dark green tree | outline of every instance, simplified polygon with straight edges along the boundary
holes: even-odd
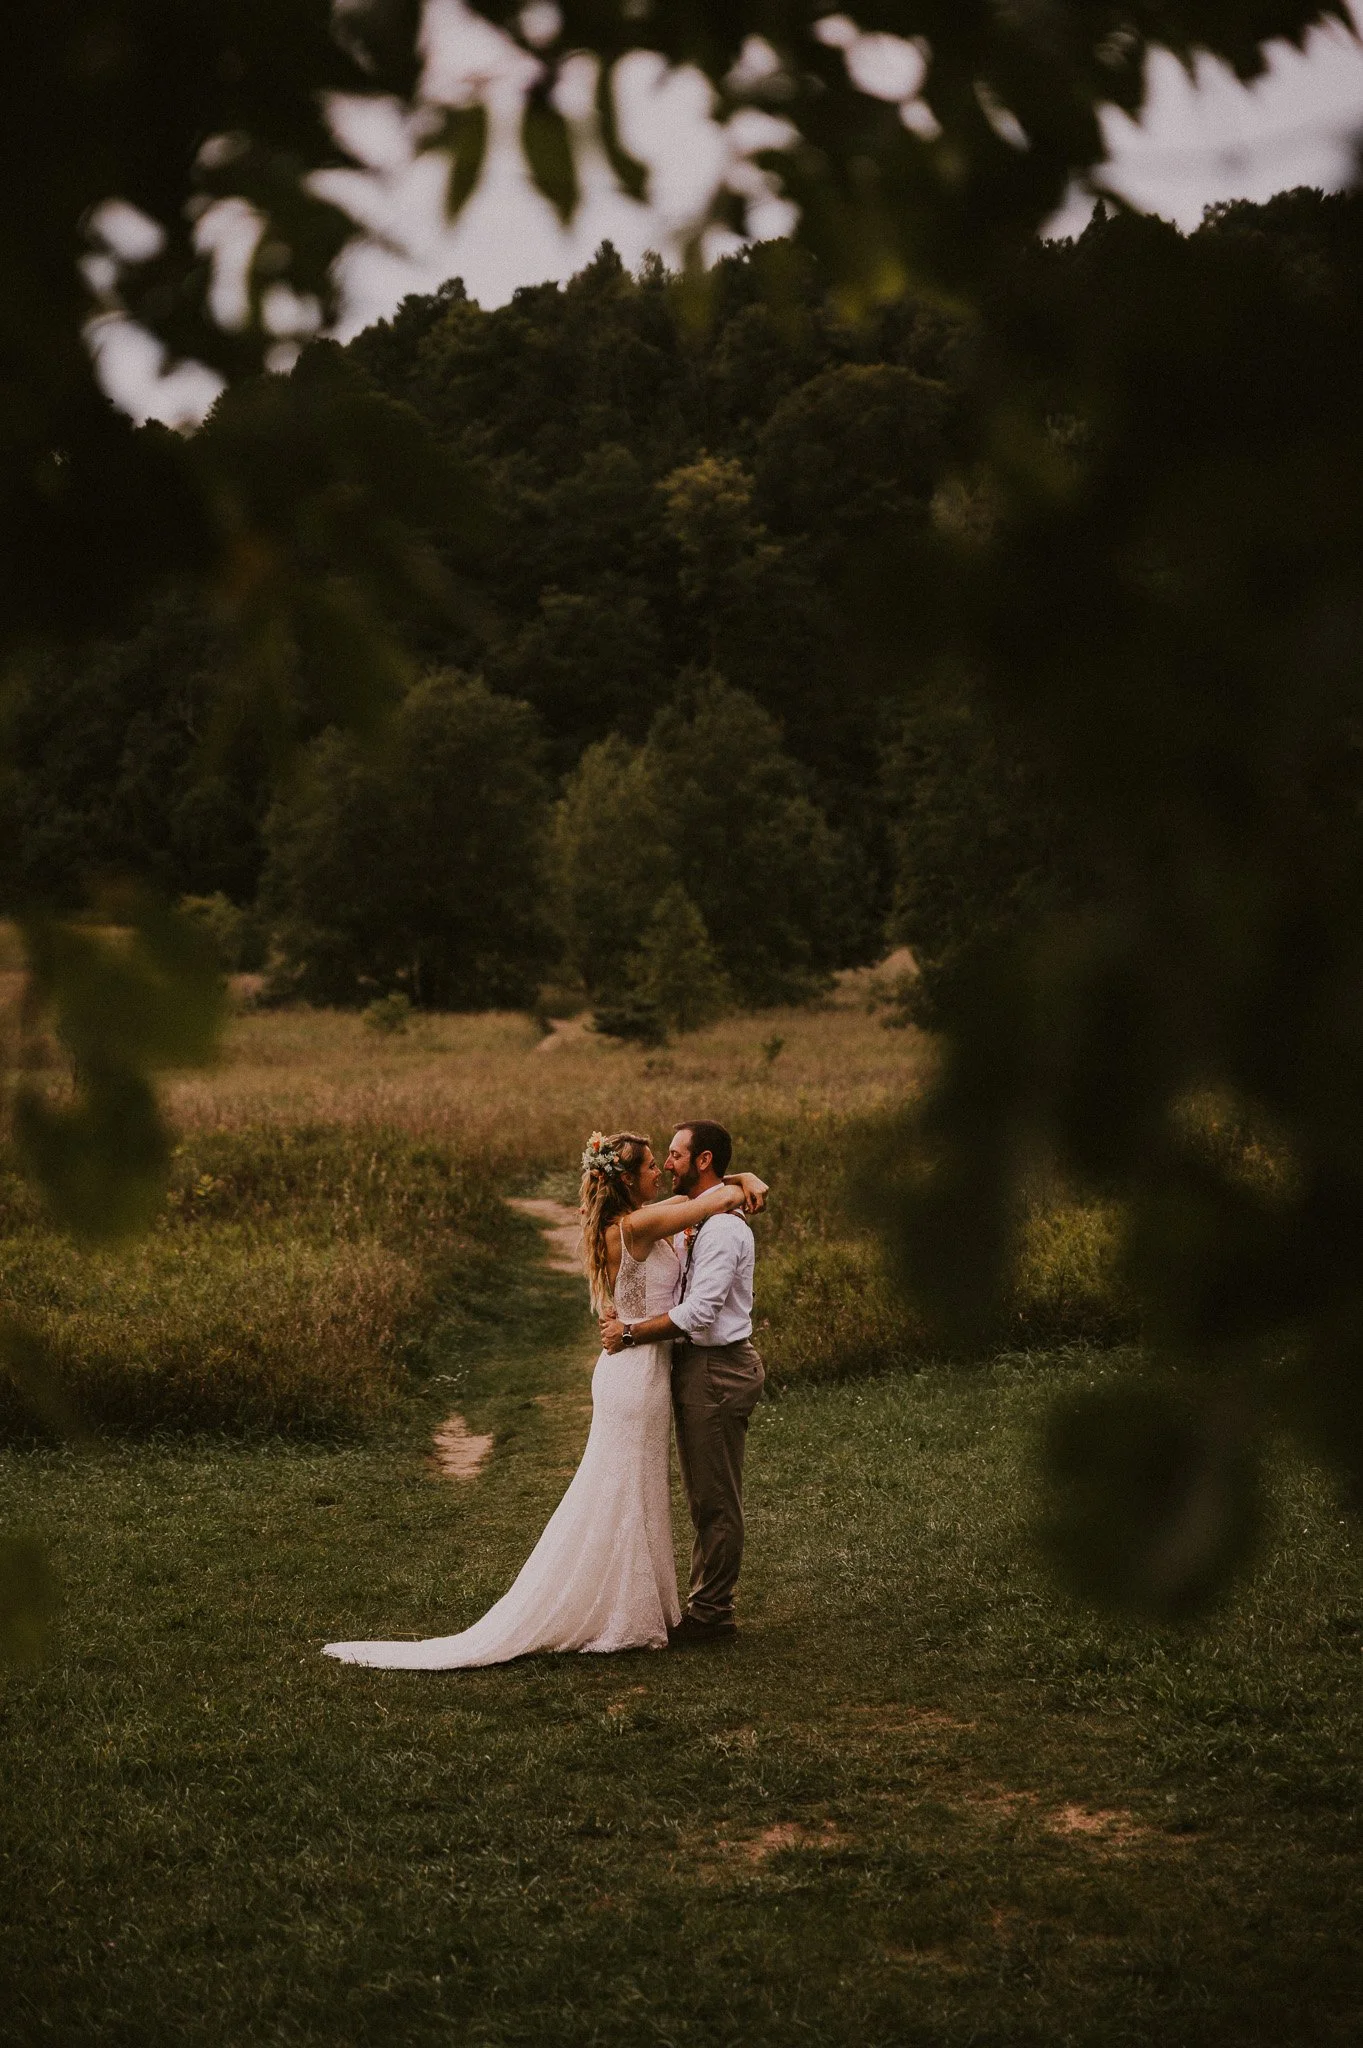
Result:
[[[732,1004],[732,988],[716,954],[699,911],[679,883],[673,883],[661,896],[647,919],[635,952],[627,959],[621,982],[598,1003],[593,1020],[594,1028],[605,1033],[660,1046],[672,1036],[698,1030],[721,1016]]]
[[[800,534],[815,542],[822,574],[846,577],[849,553],[902,547],[927,520],[933,494],[947,472],[952,449],[953,416],[960,402],[947,387],[894,363],[852,363],[823,371],[786,397],[768,419],[759,438],[756,467],[761,504],[771,525],[781,534]]]
[[[556,809],[551,850],[551,896],[568,963],[595,1001],[619,996],[628,979],[628,964],[656,900],[676,877],[672,849],[643,752],[616,734],[586,750]]]
[[[845,846],[811,796],[808,775],[782,748],[778,728],[751,697],[716,678],[692,675],[677,706],[659,711],[642,750],[616,737],[587,751],[559,806],[554,845],[555,894],[568,957],[594,999],[615,1000],[638,979],[637,949],[661,895],[674,884],[693,907],[736,1000],[755,1006],[805,998],[825,984],[832,968],[847,958],[860,930],[856,881]]]
[[[645,756],[662,830],[669,841],[678,878],[698,911],[739,999],[754,1006],[804,998],[818,989],[855,948],[861,930],[860,905],[846,850],[811,795],[809,777],[783,749],[776,725],[750,696],[714,677],[697,677],[683,702],[660,713],[650,733]]]
[[[269,761],[259,733],[241,727],[212,746],[231,658],[227,637],[203,605],[169,596],[151,607],[142,628],[124,639],[106,639],[81,651],[51,648],[36,655],[15,674],[9,705],[3,777],[9,830],[0,849],[0,899],[11,912],[33,902],[79,910],[102,881],[134,874],[175,896],[223,891],[239,902],[254,898],[260,865],[259,826],[267,804]]]
[[[357,1003],[398,989],[426,1008],[514,1007],[529,1004],[549,954],[550,936],[544,900],[544,854],[549,812],[548,790],[537,763],[539,739],[530,709],[452,674],[435,674],[420,681],[398,706],[381,750],[365,750],[353,736],[333,729],[314,742],[291,790],[281,799],[266,824],[268,859],[262,892],[281,957],[274,973],[275,990],[329,1003]]]
[[[601,578],[587,591],[564,590],[551,585],[540,592],[536,612],[511,642],[495,652],[487,664],[490,683],[531,703],[554,738],[553,764],[563,772],[573,767],[586,747],[614,731],[641,738],[657,699],[660,675],[665,673],[660,631],[647,595],[627,581]]]

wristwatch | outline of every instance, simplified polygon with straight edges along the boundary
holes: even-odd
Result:
[[[636,1342],[633,1325],[629,1323],[622,1323],[621,1347],[633,1347]]]

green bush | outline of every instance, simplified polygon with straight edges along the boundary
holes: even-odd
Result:
[[[865,1168],[864,1123],[834,1114],[804,1114],[784,1120],[749,1120],[735,1128],[736,1159],[769,1177],[774,1187],[770,1209],[755,1227],[760,1241],[756,1286],[757,1341],[776,1387],[801,1381],[834,1380],[911,1366],[942,1354],[926,1323],[888,1271],[874,1226],[875,1198],[855,1178]],[[992,1351],[1040,1350],[1078,1343],[1117,1346],[1140,1335],[1139,1310],[1122,1281],[1122,1213],[1112,1204],[1078,1202],[1050,1180],[1037,1179],[1021,1224],[1010,1285],[985,1344]]]
[[[366,1028],[380,1035],[394,1035],[406,1032],[412,1009],[410,1000],[402,991],[395,991],[368,1004],[363,1014],[363,1021]]]
[[[181,913],[191,918],[211,939],[224,973],[256,972],[265,965],[268,937],[263,922],[256,911],[235,904],[225,893],[219,891],[209,895],[181,897],[178,907]]]
[[[908,1366],[926,1353],[922,1328],[885,1273],[877,1244],[864,1238],[841,1238],[773,1248],[758,1263],[755,1339],[775,1391],[798,1381],[847,1379]]]
[[[774,1244],[759,1258],[757,1342],[777,1389],[793,1382],[842,1379],[913,1366],[941,1354],[924,1322],[886,1272],[879,1244],[869,1237],[848,1235]],[[1071,1203],[1038,1209],[1026,1219],[1011,1287],[992,1332],[992,1349],[1042,1351],[1074,1344],[1119,1345],[1139,1335],[1139,1318],[1121,1285],[1118,1269],[1119,1226],[1113,1211]]]
[[[1034,1203],[1024,1220],[1000,1337],[1008,1348],[1039,1349],[1074,1343],[1122,1344],[1140,1335],[1138,1306],[1124,1287],[1120,1267],[1122,1216],[1116,1204],[1084,1203],[1054,1197]]]

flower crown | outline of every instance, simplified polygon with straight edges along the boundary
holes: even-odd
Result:
[[[624,1163],[619,1153],[605,1138],[600,1131],[592,1133],[581,1159],[581,1171],[585,1174],[594,1173],[611,1180],[624,1172]]]

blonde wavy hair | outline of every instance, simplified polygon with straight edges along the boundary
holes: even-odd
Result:
[[[594,1311],[600,1315],[612,1307],[612,1293],[605,1237],[610,1224],[635,1206],[632,1187],[651,1142],[646,1135],[622,1131],[605,1137],[595,1132],[585,1154],[579,1201],[583,1261]]]

